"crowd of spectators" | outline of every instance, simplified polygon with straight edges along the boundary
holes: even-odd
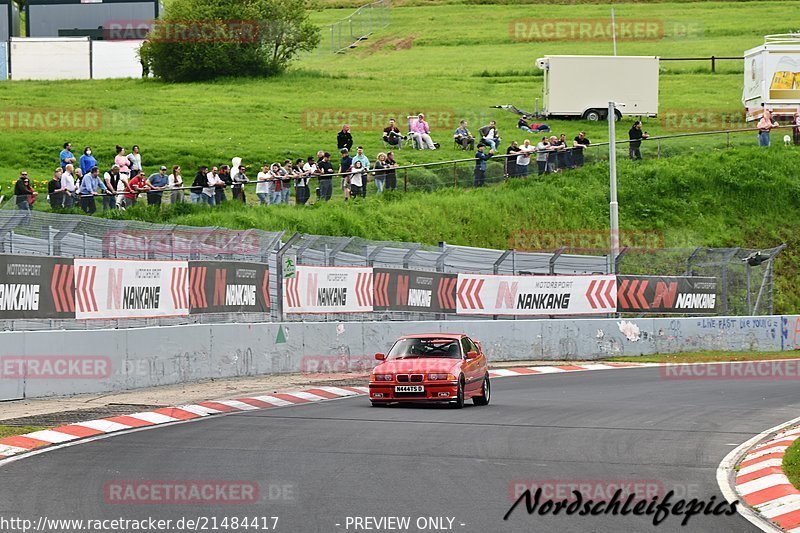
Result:
[[[90,215],[97,210],[97,197],[102,198],[102,210],[125,209],[145,198],[148,205],[189,202],[214,206],[226,202],[230,193],[232,201],[247,203],[246,186],[254,183],[256,197],[261,205],[289,205],[293,188],[295,205],[304,205],[310,200],[313,186],[318,200],[327,201],[333,197],[334,179],[340,187],[344,200],[367,197],[368,181],[373,181],[378,194],[397,188],[397,163],[393,150],[402,150],[405,142],[420,150],[439,150],[441,145],[433,140],[424,113],[409,117],[407,133],[402,132],[393,117],[383,130],[381,139],[386,147],[372,160],[365,154],[363,146],[355,146],[351,128],[346,123],[337,134],[337,158],[322,150],[307,158],[262,164],[258,172],[251,173],[240,158],[233,158],[231,165],[201,166],[191,181],[183,179],[181,167],[161,165],[148,176],[145,171],[139,146],[133,144],[129,154],[123,146],[116,146],[116,155],[110,168],[102,169],[90,146],[86,146],[77,158],[69,141],[59,153],[59,164],[47,186],[47,199],[53,211],[78,206]],[[525,139],[520,143],[512,141],[502,156],[498,155],[503,139],[493,119],[472,134],[466,120],[461,120],[453,133],[453,147],[474,152],[474,185],[478,187],[485,185],[488,161],[501,156],[505,178],[523,178],[531,174],[531,162],[535,161],[537,175],[561,172],[583,166],[590,141],[583,130],[569,142],[565,134],[542,136],[538,142]],[[18,209],[30,209],[38,196],[24,170],[15,184],[14,194]],[[629,131],[629,157],[634,160],[641,159],[641,143],[650,137],[637,120]],[[516,126],[524,133],[550,133],[548,124],[532,122],[530,116],[522,115]],[[778,126],[766,112],[758,126],[760,144],[769,145],[769,130]],[[800,144],[800,115],[795,114],[792,141]]]

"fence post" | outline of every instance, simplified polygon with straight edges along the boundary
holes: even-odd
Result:
[[[661,139],[658,139],[657,147],[658,145],[657,152],[657,159],[660,159],[661,149]]]
[[[404,169],[404,192],[407,192],[408,180],[408,168]]]
[[[727,132],[726,136],[727,138],[727,148],[730,148],[730,132]]]
[[[457,164],[455,161],[453,164],[453,176],[454,190],[458,189],[457,188]]]
[[[285,244],[281,247],[279,249],[276,254],[276,284],[277,300],[276,304],[277,316],[279,322],[284,322],[283,295],[283,257],[285,254],[295,243],[301,237],[300,233],[295,232],[293,236],[289,238]]]
[[[712,55],[711,58],[711,69],[712,73],[715,73],[715,65],[716,59],[714,55]]]

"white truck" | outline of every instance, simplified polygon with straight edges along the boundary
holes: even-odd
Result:
[[[763,44],[744,52],[744,78],[742,102],[745,108],[747,121],[760,120],[764,108],[772,109],[774,118],[790,118],[795,112],[800,111],[800,33],[794,34],[778,34],[765,36]]]
[[[546,56],[537,60],[537,66],[544,71],[544,89],[542,110],[540,114],[546,117],[578,117],[593,121],[606,119],[609,101],[613,101],[622,104],[617,111],[617,120],[623,115],[654,117],[658,112],[659,80],[659,58],[654,56]]]

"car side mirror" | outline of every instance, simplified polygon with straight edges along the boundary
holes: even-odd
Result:
[[[467,354],[467,359],[474,359],[478,357],[478,352],[474,351],[469,351]]]
[[[376,353],[375,355],[375,359],[378,360],[382,361],[386,359],[386,354],[382,353]]]

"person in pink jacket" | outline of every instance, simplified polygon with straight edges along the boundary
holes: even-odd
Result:
[[[410,134],[420,148],[421,149],[426,149],[435,150],[436,146],[430,135],[430,128],[428,124],[424,119],[424,114],[420,113],[418,116],[416,121],[412,123]]]

